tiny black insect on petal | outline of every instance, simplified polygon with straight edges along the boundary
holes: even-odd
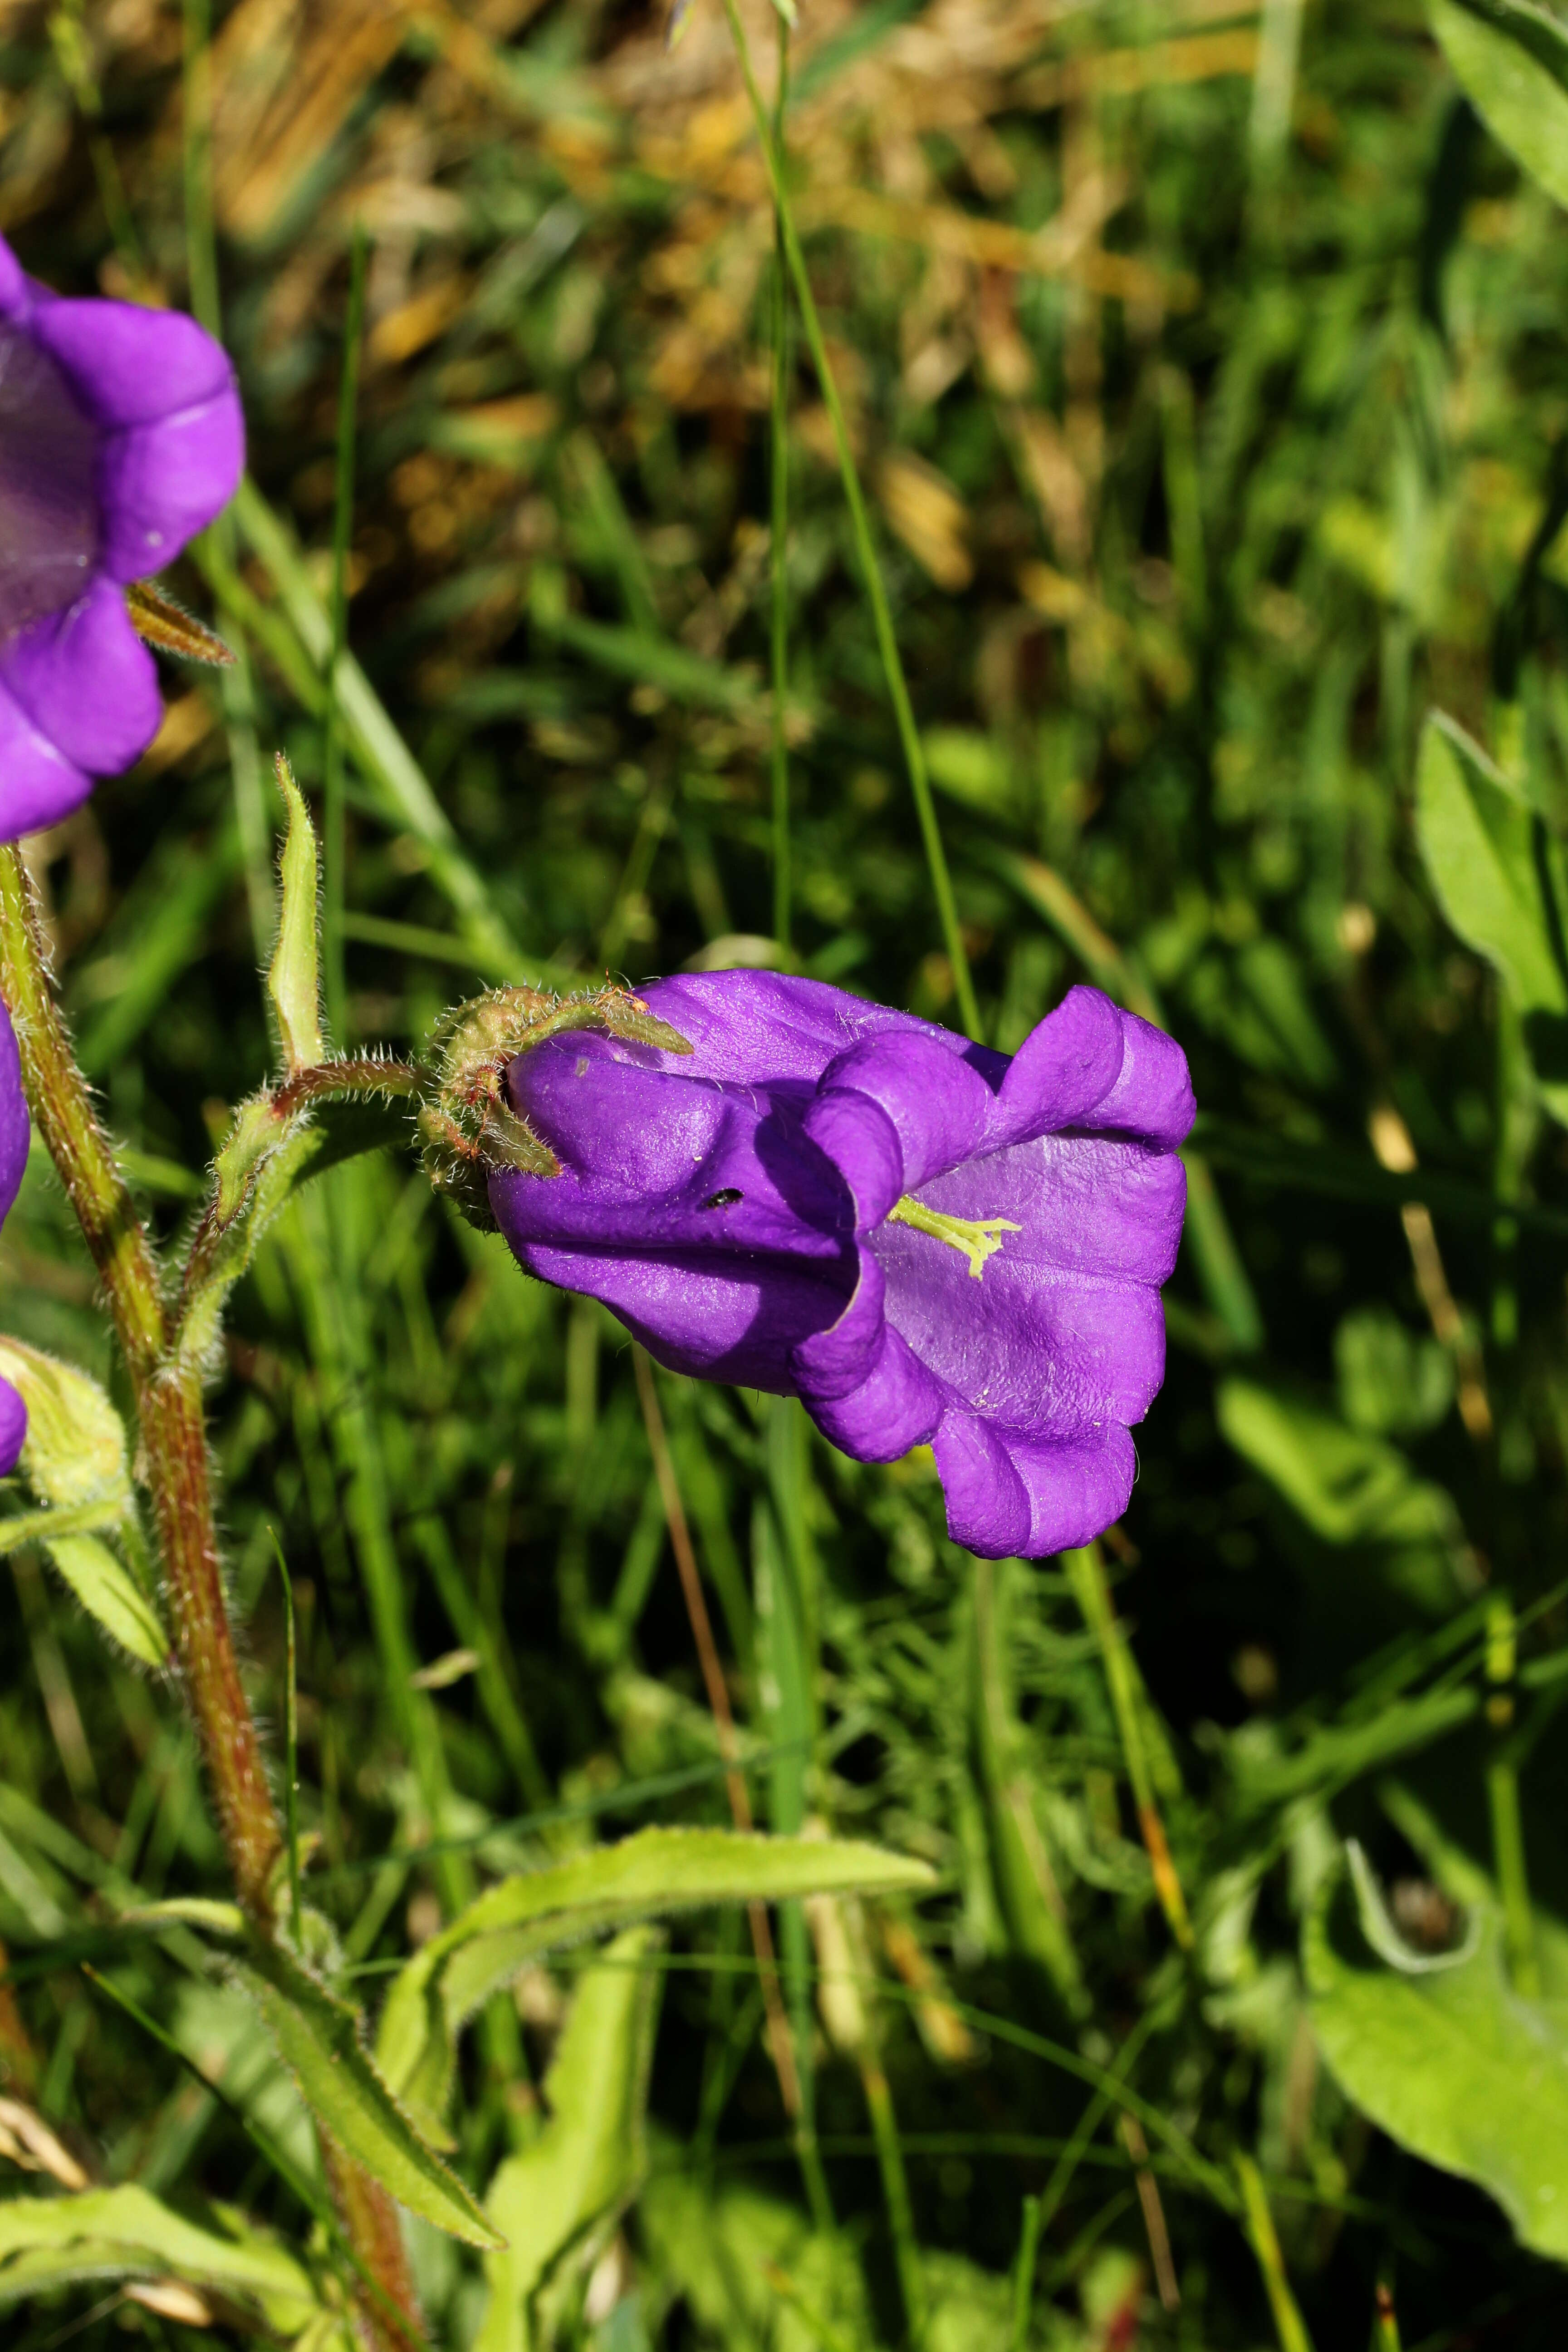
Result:
[[[743,1194],[740,1189],[729,1187],[717,1192],[702,1203],[703,1210],[711,1210],[728,1207],[742,1200]]]

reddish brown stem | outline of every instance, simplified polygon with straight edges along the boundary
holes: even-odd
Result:
[[[240,1901],[258,1921],[269,1921],[272,1908],[268,1880],[281,1848],[280,1830],[268,1787],[256,1724],[246,1695],[228,1624],[210,1486],[209,1465],[198,1379],[184,1369],[139,1385],[142,1442],[169,1590],[176,1648]]]
[[[169,1591],[177,1659],[214,1794],[237,1895],[264,1934],[273,1924],[268,1880],[282,1845],[257,1729],[241,1675],[226,1604],[198,1372],[172,1358],[161,1271],[150,1240],[118,1171],[53,994],[31,887],[16,847],[0,846],[0,992],[16,1033],[27,1099],[97,1265],[134,1388],[145,1469]],[[424,2352],[417,2305],[392,2199],[322,2133],[323,2158],[350,2242],[376,2291],[363,2290],[355,2316],[369,2352]]]
[[[418,2317],[419,2304],[393,2200],[322,2131],[320,2135],[323,2167],[333,2202],[362,2268],[374,2283],[374,2290],[362,2280],[354,2284],[355,2331],[367,2352],[429,2352]]]

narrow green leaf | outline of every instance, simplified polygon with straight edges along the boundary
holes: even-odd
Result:
[[[170,1662],[171,1642],[157,1611],[124,1565],[96,1535],[78,1533],[47,1539],[54,1565],[79,1601],[106,1633],[130,1654],[155,1670],[162,1671]]]
[[[932,1877],[926,1864],[862,1843],[760,1836],[714,1829],[651,1829],[538,1872],[512,1876],[488,1890],[417,1953],[393,1981],[376,2045],[383,2073],[428,2133],[439,2128],[450,2083],[456,2032],[486,2000],[537,1955],[637,1921],[716,1903],[758,1899],[773,1901],[816,1893],[908,1891],[929,1887]]]
[[[1531,175],[1560,203],[1568,206],[1568,30],[1544,9],[1528,4],[1529,0],[1428,0],[1433,28],[1455,74],[1492,132]]]
[[[1449,719],[1434,712],[1423,731],[1416,774],[1416,825],[1423,855],[1444,912],[1458,935],[1497,969],[1523,1018],[1525,1038],[1547,1109],[1568,1125],[1568,953],[1563,931],[1568,888],[1561,845],[1485,752]]]
[[[1321,1798],[1438,1741],[1475,1717],[1481,1701],[1472,1684],[1390,1700],[1353,1720],[1326,1725],[1284,1753],[1240,1739],[1231,1742],[1230,1759],[1235,1805],[1241,1818],[1280,1806],[1306,1795]]]
[[[1331,1546],[1370,1545],[1387,1556],[1391,1581],[1430,1613],[1441,1614],[1453,1605],[1464,1575],[1465,1545],[1457,1510],[1446,1490],[1417,1475],[1403,1452],[1384,1439],[1349,1426],[1310,1400],[1259,1381],[1233,1377],[1221,1381],[1215,1398],[1216,1419],[1226,1440],[1278,1488],[1315,1535]]]
[[[266,984],[276,1013],[285,1060],[289,1073],[319,1064],[325,1055],[321,1029],[317,935],[319,884],[316,838],[309,811],[286,757],[279,751],[275,760],[275,776],[288,811],[288,828],[280,860],[281,906],[278,934]]]
[[[1335,1871],[1325,1885],[1305,1928],[1303,1954],[1314,2032],[1324,2058],[1348,2096],[1380,2127],[1426,2161],[1479,2184],[1502,2206],[1523,2244],[1568,2262],[1568,2048],[1558,2011],[1519,1998],[1505,1980],[1500,1919],[1492,1903],[1480,1907],[1477,1948],[1460,1965],[1418,1977],[1384,1965],[1367,1941],[1347,1872]]]
[[[415,835],[430,850],[430,876],[454,906],[475,946],[510,972],[525,962],[493,903],[488,885],[458,845],[456,832],[399,732],[353,655],[344,653],[334,667],[334,686],[349,745],[385,821]],[[247,478],[237,489],[233,508],[239,530],[276,586],[294,635],[310,660],[300,695],[309,709],[321,708],[319,677],[331,652],[331,620],[289,529]]]
[[[232,1941],[242,1940],[246,1933],[246,1916],[238,1906],[216,1898],[188,1896],[169,1898],[121,1915],[120,1927],[156,1933],[171,1926],[188,1926],[201,1929],[204,1933]]]
[[[283,2246],[226,2211],[221,2234],[174,2213],[142,2187],[127,2184],[64,2197],[11,2197],[0,2201],[0,2305],[89,2279],[174,2277],[196,2287],[215,2289],[242,2304],[276,2333],[292,2338],[323,2315],[321,2299],[309,2273]]]
[[[658,1979],[655,1971],[639,1966],[657,1942],[656,1931],[644,1927],[628,1931],[610,1944],[602,1961],[583,1971],[542,2090],[551,2118],[532,2146],[500,2165],[486,2200],[490,2219],[507,2241],[505,2251],[486,2256],[485,2270],[491,2296],[475,2344],[475,2352],[530,2352],[535,2338],[529,2306],[542,2289],[557,2281],[568,2255],[574,2273],[590,2264],[640,2185],[647,2169],[646,2103]]]
[[[497,2247],[502,2242],[465,2185],[418,2134],[361,2042],[359,2012],[319,1983],[284,1947],[255,1938],[236,1973],[260,2011],[306,2105],[345,2149],[401,2203],[446,2232],[478,2247]]]

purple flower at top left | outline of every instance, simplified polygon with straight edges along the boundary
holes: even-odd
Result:
[[[30,1139],[30,1120],[23,1087],[18,1048],[8,1010],[0,1000],[0,1223],[4,1222],[18,1192],[26,1163]],[[0,1476],[6,1476],[15,1469],[26,1438],[28,1416],[22,1398],[11,1382],[0,1378]]]
[[[234,373],[224,350],[188,316],[107,299],[61,298],[27,277],[0,239],[0,842],[56,822],[86,798],[95,776],[122,771],[142,754],[157,730],[163,710],[153,659],[127,617],[124,587],[160,572],[225,506],[237,484],[244,456],[243,419]]]

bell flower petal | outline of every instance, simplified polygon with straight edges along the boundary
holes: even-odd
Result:
[[[646,990],[647,1008],[689,1041],[689,1057],[617,1039],[561,1034],[517,1055],[507,1074],[511,1105],[560,1160],[559,1176],[496,1172],[489,1184],[494,1215],[525,1267],[546,1279],[600,1298],[670,1368],[798,1396],[824,1435],[857,1459],[889,1462],[922,1443],[932,1445],[954,1538],[988,1556],[1047,1553],[1098,1534],[1126,1508],[1137,1462],[1131,1434],[1163,1379],[1164,1335],[1159,1289],[1173,1267],[1186,1194],[1177,1146],[1194,1116],[1185,1061],[1175,1043],[1090,988],[1075,988],[1010,1060],[929,1024],[808,981],[741,972],[676,978]]]
[[[86,795],[92,777],[130,766],[150,743],[162,716],[155,668],[124,614],[123,586],[163,569],[232,496],[243,464],[243,420],[232,370],[224,350],[190,317],[111,300],[64,299],[26,277],[0,240],[0,740],[19,747],[0,787],[0,838],[9,839],[62,817]]]

